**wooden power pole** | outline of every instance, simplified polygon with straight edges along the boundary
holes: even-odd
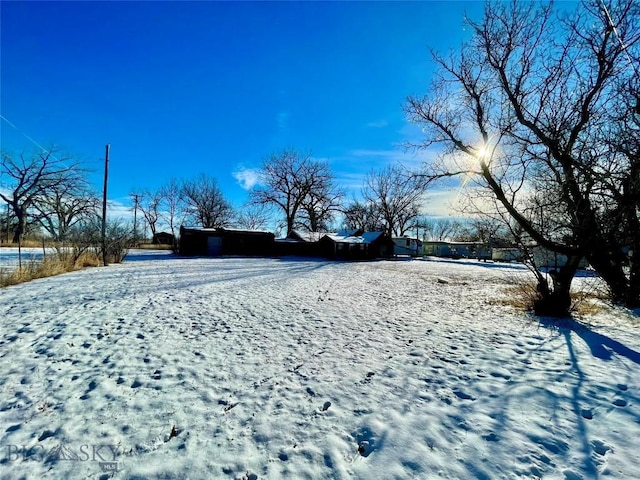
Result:
[[[106,224],[107,202],[107,193],[108,171],[108,166],[110,145],[108,143],[106,146],[105,161],[104,180],[103,197],[102,220],[102,228],[101,237],[103,262],[104,266],[108,265],[107,259],[106,236]]]

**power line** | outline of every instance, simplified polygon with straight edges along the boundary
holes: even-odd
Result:
[[[607,18],[608,22],[620,44],[624,53],[626,54],[629,64],[634,72],[636,76],[638,76],[638,72],[626,45],[624,44],[616,26],[614,23],[609,11],[604,1],[605,0],[601,0],[602,6]]]
[[[47,153],[52,154],[49,150],[45,148],[37,142],[31,137],[25,133],[16,126],[5,117],[1,114],[0,115],[0,119],[4,120],[7,123],[25,137],[35,145],[39,147],[42,150]]]

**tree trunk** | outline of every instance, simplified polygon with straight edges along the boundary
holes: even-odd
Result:
[[[610,253],[601,251],[588,256],[588,260],[597,273],[598,273],[607,285],[611,299],[614,303],[623,304],[627,306],[633,302],[630,296],[631,285],[631,281],[626,278],[621,259],[622,255],[620,254],[614,256]],[[634,269],[632,264],[632,270],[637,270],[637,267]],[[636,271],[634,276],[638,276]]]
[[[632,256],[629,261],[630,265],[630,271],[629,288],[627,297],[625,300],[625,305],[629,308],[640,308],[640,252],[636,251],[632,251]]]
[[[292,215],[287,217],[287,236],[293,232],[294,228],[294,216]]]
[[[25,230],[26,225],[26,214],[20,209],[13,209],[16,217],[16,227],[13,238],[13,243],[18,244],[21,240]]]
[[[546,316],[560,318],[570,316],[572,302],[570,288],[581,258],[572,256],[568,258],[567,263],[556,270],[549,271],[549,276],[551,279],[551,286],[542,274],[538,276],[538,297],[534,304],[534,314],[541,316]]]

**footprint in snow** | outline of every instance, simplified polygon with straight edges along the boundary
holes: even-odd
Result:
[[[365,428],[360,429],[352,434],[356,441],[358,445],[357,452],[363,457],[367,457],[375,450],[377,441],[374,432],[367,427],[363,427]]]
[[[600,440],[596,439],[595,439],[591,441],[591,445],[594,451],[597,455],[604,456],[609,452],[613,450],[611,446]]]
[[[459,389],[454,389],[453,392],[458,398],[465,400],[475,400],[475,397]]]
[[[483,439],[490,442],[495,442],[499,441],[499,438],[497,434],[493,432],[490,432],[482,436]]]
[[[615,398],[612,403],[616,406],[619,407],[624,407],[627,405],[627,401],[621,398]]]
[[[581,412],[582,417],[588,420],[594,419],[593,418],[593,413],[592,409],[588,408],[584,408],[586,409],[582,409]]]

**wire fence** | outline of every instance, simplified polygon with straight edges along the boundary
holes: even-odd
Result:
[[[33,268],[42,262],[46,255],[54,253],[54,249],[48,249],[28,247],[20,249],[13,247],[2,247],[0,250],[0,279],[11,276],[20,266]]]

